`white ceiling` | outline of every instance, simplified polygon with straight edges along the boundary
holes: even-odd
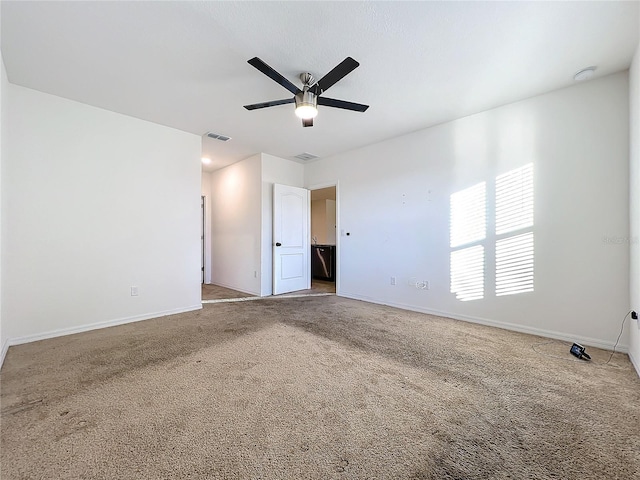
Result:
[[[231,142],[203,139],[203,154],[213,158],[212,170],[262,151],[287,159],[304,152],[324,157],[573,84],[573,74],[586,66],[597,65],[596,77],[627,69],[637,45],[640,20],[639,2],[184,2],[2,2],[2,51],[9,80],[13,83],[201,135],[211,131],[232,137]],[[242,105],[290,97],[289,92],[246,63],[256,55],[298,86],[297,75],[307,70],[319,78],[349,55],[359,61],[361,66],[330,89],[326,96],[371,105],[365,114],[321,106],[313,128],[302,128],[291,104],[247,112]]]

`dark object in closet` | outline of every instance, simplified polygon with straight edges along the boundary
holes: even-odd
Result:
[[[311,245],[311,253],[312,275],[314,279],[324,280],[334,282],[335,280],[335,245]]]

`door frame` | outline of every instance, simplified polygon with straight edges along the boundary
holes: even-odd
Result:
[[[315,184],[305,187],[310,191],[326,188],[335,187],[336,191],[336,256],[335,260],[336,262],[336,270],[335,274],[336,284],[336,295],[340,295],[340,275],[341,269],[340,265],[341,251],[341,238],[342,236],[340,226],[340,196],[339,181],[338,181]],[[309,203],[309,220],[311,224],[311,200]],[[310,281],[312,280],[312,272],[310,267],[309,269]],[[309,229],[309,235],[311,238],[311,229]]]
[[[211,240],[211,215],[210,196],[201,194],[201,211],[202,235],[203,237],[202,242],[201,253],[202,257],[201,262],[204,269],[202,273],[203,284],[210,284],[211,282],[212,249]]]
[[[201,285],[205,285],[206,269],[206,240],[208,237],[206,234],[206,215],[207,211],[206,206],[206,199],[204,195],[201,195],[201,217],[200,221],[201,233],[201,253]]]

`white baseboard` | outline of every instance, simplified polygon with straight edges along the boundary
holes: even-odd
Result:
[[[10,345],[8,340],[7,340],[3,342],[2,347],[0,351],[0,369],[2,366],[7,352]]]
[[[640,362],[635,358],[634,357],[630,351],[627,353],[631,362],[633,365],[639,377],[640,377]]]
[[[372,303],[390,306],[397,308],[449,318],[479,324],[496,327],[517,332],[531,334],[547,338],[556,339],[569,342],[578,342],[584,345],[608,350],[612,350],[616,342],[614,342],[549,330],[506,322],[499,321],[478,317],[463,315],[430,309],[412,305],[402,304],[391,302],[384,302],[368,297],[360,295],[341,292],[339,296],[360,300]],[[616,352],[624,353],[628,353],[628,345],[617,344]]]
[[[9,347],[22,344],[68,335],[120,325],[171,315],[202,309],[202,303],[193,306],[139,315],[72,327],[53,330],[41,333],[6,339],[0,353],[0,368],[1,368]]]

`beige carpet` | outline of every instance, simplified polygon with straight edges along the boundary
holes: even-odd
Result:
[[[255,297],[255,295],[250,294],[220,286],[211,284],[203,284],[202,287],[202,300],[214,300],[225,299],[242,298]]]
[[[329,296],[204,305],[201,311],[12,347],[1,372],[1,479],[574,479],[637,479],[640,467],[640,382],[626,356],[618,353],[607,366],[608,352],[590,349],[595,363],[575,362],[561,342]]]
[[[202,287],[202,301],[229,299],[244,298],[257,298],[255,295],[249,294],[217,285],[209,284],[204,284]],[[292,292],[292,294],[299,295],[334,293],[336,292],[336,286],[335,282],[331,282],[313,279],[311,289]]]

